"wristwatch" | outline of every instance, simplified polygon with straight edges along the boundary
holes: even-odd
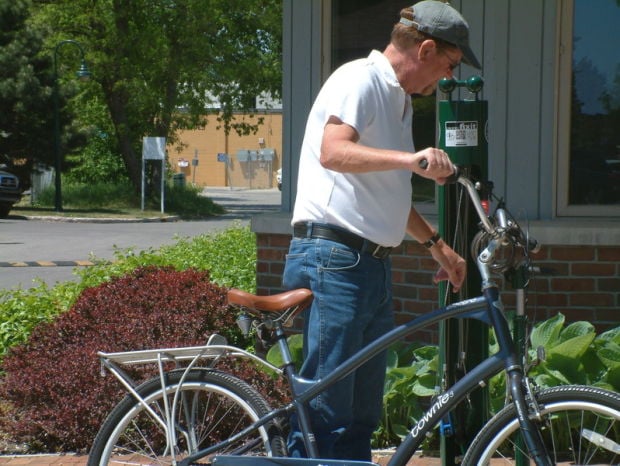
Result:
[[[438,242],[441,238],[440,234],[436,231],[427,241],[423,243],[423,246],[428,249],[429,249],[433,246],[438,243]]]

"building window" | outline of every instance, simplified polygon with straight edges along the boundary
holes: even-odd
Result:
[[[558,136],[558,165],[560,169],[558,201],[558,214],[569,216],[620,216],[620,54],[617,49],[620,42],[620,3],[616,0],[575,0],[563,3],[565,8],[561,15],[560,98]]]

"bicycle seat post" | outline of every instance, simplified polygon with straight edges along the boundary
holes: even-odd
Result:
[[[275,331],[275,338],[282,356],[283,362],[283,369],[288,377],[289,373],[289,368],[294,367],[294,363],[288,344],[285,332],[284,331],[282,323],[278,320],[274,321]]]

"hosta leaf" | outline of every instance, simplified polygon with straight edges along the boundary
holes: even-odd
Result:
[[[439,348],[436,346],[425,346],[420,348],[419,348],[414,351],[415,358],[418,360],[423,360],[430,361],[436,357],[439,353]]]
[[[620,368],[620,345],[610,342],[598,350],[597,354],[598,358],[602,361],[604,365],[610,369],[615,369]]]
[[[539,384],[542,386],[549,387],[553,386],[562,385],[567,385],[571,384],[571,383],[562,372],[548,367],[545,368],[545,373],[535,378],[538,383],[539,378],[545,382]]]
[[[387,368],[389,369],[394,368],[398,366],[399,359],[398,354],[395,350],[391,349],[390,348],[387,352]]]
[[[612,385],[604,381],[598,381],[600,382],[593,383],[592,386],[595,387],[610,391],[616,391]]]
[[[547,373],[543,373],[545,374],[540,374],[534,377],[533,377],[535,382],[538,386],[547,388],[565,384],[568,382],[559,379]]]
[[[595,333],[593,332],[574,337],[552,347],[547,350],[548,360],[552,360],[553,358],[560,357],[565,360],[573,360],[574,364],[578,364],[580,358],[588,349],[595,337]]]
[[[606,381],[611,385],[612,385],[614,391],[620,391],[620,367],[615,367],[614,369],[610,369],[606,376]]]
[[[620,326],[617,327],[609,330],[601,334],[597,337],[597,342],[598,340],[605,341],[610,341],[616,344],[620,345]]]
[[[400,438],[403,439],[409,434],[409,430],[408,430],[407,426],[400,424],[392,424],[392,432]]]
[[[435,376],[431,374],[427,374],[418,378],[412,387],[412,391],[415,395],[420,396],[431,396],[435,394],[435,390],[436,380]]]
[[[559,313],[556,316],[536,326],[533,330],[530,338],[533,349],[542,346],[548,348],[556,343],[558,339],[564,323],[565,319],[563,314]]]
[[[569,324],[565,329],[561,331],[559,338],[559,342],[565,342],[577,337],[579,337],[590,333],[595,334],[595,330],[594,326],[590,323],[585,321],[580,321]]]

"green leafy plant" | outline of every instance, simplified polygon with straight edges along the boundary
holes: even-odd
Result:
[[[384,407],[381,424],[373,435],[373,445],[377,448],[381,448],[396,445],[408,434],[410,428],[423,414],[435,392],[439,354],[438,346],[421,346],[413,344],[406,345],[401,343],[394,346],[388,350],[388,361],[383,401]]]
[[[63,202],[66,215],[78,214],[88,211],[90,215],[105,215],[110,216],[131,214],[141,216],[159,214],[160,206],[160,199],[148,199],[143,213],[140,207],[141,200],[128,181],[112,183],[106,181],[80,182],[67,182],[63,189]],[[189,219],[194,218],[203,218],[223,213],[224,209],[209,198],[201,195],[202,189],[189,184],[179,186],[167,184],[165,188],[165,212]],[[40,211],[53,208],[55,197],[55,190],[52,185],[37,194],[35,207],[28,205],[23,200],[17,209],[25,212]]]
[[[530,358],[535,359],[537,348],[541,347],[545,349],[546,359],[531,369],[529,374],[539,386],[544,387],[568,384],[582,384],[591,385],[614,391],[620,391],[620,327],[608,331],[597,336],[593,325],[588,322],[580,321],[565,325],[565,316],[560,313],[552,318],[538,325],[533,329],[530,339],[531,344]]]
[[[567,324],[563,314],[559,313],[557,315],[536,325],[532,330],[529,341],[528,358],[530,362],[528,374],[538,387],[545,388],[561,385],[578,384],[595,386],[616,392],[620,392],[620,326],[597,335],[593,325],[585,321],[579,321]],[[499,374],[490,381],[490,394],[492,411],[496,412],[504,406],[506,395],[504,374]],[[492,331],[489,338],[492,342],[490,352],[497,351]],[[539,354],[545,357],[539,360]]]
[[[0,290],[0,359],[14,345],[26,342],[33,328],[43,322],[49,322],[69,309],[84,290],[129,273],[137,268],[150,265],[171,266],[179,270],[191,268],[198,270],[209,270],[212,281],[222,286],[235,287],[251,292],[255,291],[256,238],[249,228],[237,225],[218,233],[190,238],[179,238],[176,243],[156,250],[150,249],[136,253],[132,249],[115,251],[115,260],[110,262],[94,259],[96,266],[75,270],[79,280],[63,283],[50,287],[42,282],[29,289]]]

